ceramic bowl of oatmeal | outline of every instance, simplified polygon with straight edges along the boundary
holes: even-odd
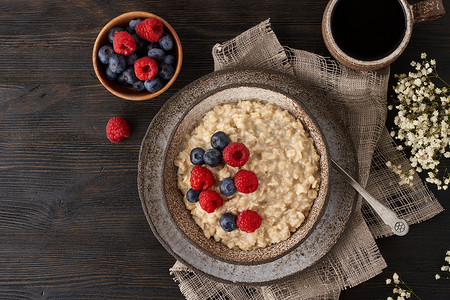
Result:
[[[139,165],[138,186],[144,212],[155,235],[172,255],[198,272],[222,281],[247,284],[267,284],[293,275],[313,264],[330,250],[344,229],[353,207],[355,192],[340,178],[333,175],[328,165],[331,156],[354,175],[356,171],[352,147],[341,125],[320,98],[301,86],[293,79],[284,75],[255,70],[217,72],[202,78],[183,89],[168,101],[151,123],[141,146]],[[259,180],[258,188],[252,193],[238,192],[231,196],[221,195],[224,203],[209,214],[199,204],[187,201],[186,194],[190,187],[190,172],[194,166],[190,161],[189,155],[192,148],[200,147],[206,150],[211,148],[210,137],[217,131],[225,132],[232,142],[244,143],[249,151],[249,159],[243,167],[235,167],[222,163],[215,167],[204,166],[212,172],[215,184],[209,188],[220,194],[219,183],[226,178],[233,178],[240,169],[253,171]],[[246,210],[256,211],[261,217],[261,225],[251,234],[238,228],[230,232],[224,231],[218,222],[223,213],[237,215]]]
[[[210,251],[227,259],[238,261],[253,261],[269,259],[281,253],[280,249],[290,248],[305,236],[318,216],[326,197],[328,177],[328,164],[326,147],[318,129],[307,115],[286,98],[271,91],[255,87],[236,87],[220,91],[202,101],[188,113],[180,124],[171,144],[171,149],[182,147],[173,162],[177,170],[177,187],[183,196],[183,201],[192,218],[203,234],[211,243],[205,244],[192,228],[192,224],[181,217],[176,219],[183,214],[177,213],[175,218],[184,231]],[[214,167],[205,166],[213,175],[216,183],[208,189],[218,192],[224,204],[211,213],[206,212],[198,202],[190,203],[185,196],[191,187],[190,183],[191,171],[194,166],[190,160],[190,153],[193,148],[199,147],[206,150],[211,148],[211,136],[218,131],[226,133],[232,142],[242,143],[248,148],[250,155],[245,165],[241,167],[233,167],[224,162]],[[220,192],[219,183],[226,178],[233,178],[240,169],[254,172],[258,179],[258,188],[252,193],[237,192],[229,197]],[[227,212],[237,216],[246,209],[257,212],[262,220],[261,225],[253,232],[247,232],[238,228],[229,232],[223,230],[219,223],[220,217]],[[179,200],[168,205],[174,211],[179,211]],[[172,176],[167,176],[166,187],[173,190]],[[173,161],[170,155],[167,162]],[[178,142],[180,134],[183,141]],[[282,241],[283,245],[277,246]]]

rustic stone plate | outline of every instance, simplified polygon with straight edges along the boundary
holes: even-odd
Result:
[[[344,229],[352,210],[356,193],[328,166],[329,158],[333,158],[354,176],[356,172],[356,161],[351,144],[339,122],[323,100],[300,85],[292,78],[282,74],[256,70],[217,71],[199,79],[182,89],[166,103],[152,121],[142,142],[138,170],[138,186],[144,212],[155,235],[166,249],[176,258],[197,271],[218,280],[243,284],[267,284],[293,275],[311,266],[327,253],[335,243]],[[206,239],[191,217],[182,200],[183,196],[178,190],[176,184],[176,169],[173,165],[174,158],[180,150],[182,137],[194,128],[199,117],[216,105],[251,99],[274,104],[285,109],[302,121],[312,137],[321,157],[320,163],[322,180],[318,196],[305,223],[287,240],[263,249],[247,251],[229,249],[222,244],[210,239]]]

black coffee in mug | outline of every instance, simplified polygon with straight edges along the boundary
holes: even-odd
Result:
[[[332,12],[331,19],[331,31],[334,39],[339,48],[348,55],[353,58],[365,61],[374,61],[386,57],[396,49],[400,44],[404,36],[406,29],[406,20],[405,13],[402,6],[398,0],[338,0]]]

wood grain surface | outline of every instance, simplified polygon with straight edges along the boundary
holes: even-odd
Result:
[[[159,109],[173,94],[187,84],[213,70],[211,51],[214,44],[231,38],[269,17],[281,44],[329,56],[321,36],[321,19],[327,0],[303,1],[280,0],[276,1],[213,1],[209,0],[175,1],[103,1],[81,0],[51,1],[1,0],[0,5],[0,294],[0,299],[181,299],[182,295],[168,270],[175,261],[163,248],[153,235],[144,216],[138,195],[136,180],[139,147],[148,125]],[[100,29],[111,19],[125,12],[138,10],[151,12],[161,16],[175,28],[183,44],[184,62],[179,78],[168,91],[153,100],[141,102],[125,101],[112,95],[104,89],[94,75],[91,59],[93,43]],[[413,227],[405,238],[392,237],[379,240],[378,244],[388,264],[384,273],[358,286],[343,292],[340,299],[384,299],[391,294],[391,289],[383,282],[396,271],[424,299],[450,299],[450,281],[435,281],[434,275],[443,263],[445,251],[450,249],[450,214],[446,211],[432,219]],[[437,60],[439,73],[450,81],[450,14],[432,22],[416,25],[409,46],[400,59],[392,65],[391,73],[408,72],[410,60],[418,60],[422,51]],[[111,116],[123,116],[131,124],[131,137],[119,144],[112,144],[106,139],[105,126]],[[450,209],[449,193],[432,190],[445,208]],[[446,9],[450,12],[450,3],[446,0]]]

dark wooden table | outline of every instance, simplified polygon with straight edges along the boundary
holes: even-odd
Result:
[[[0,299],[51,299],[120,298],[137,299],[148,298],[181,299],[182,295],[168,271],[175,261],[158,242],[151,232],[143,213],[136,186],[138,151],[148,125],[159,109],[174,93],[189,83],[213,70],[211,48],[215,43],[229,39],[269,17],[282,44],[328,56],[321,34],[321,19],[327,0],[305,1],[216,1],[206,0],[184,1],[51,1],[1,0],[0,6]],[[164,94],[151,101],[135,102],[122,100],[108,93],[95,77],[91,61],[92,46],[100,28],[117,15],[136,10],[153,12],[165,18],[177,31],[182,41],[184,52],[183,68],[175,84]],[[446,211],[429,221],[413,226],[408,236],[380,239],[378,245],[389,266],[384,273],[360,285],[342,293],[341,299],[384,299],[391,294],[391,289],[385,285],[385,278],[396,272],[424,299],[450,299],[450,281],[435,281],[434,275],[443,263],[445,251],[450,249],[450,214]],[[412,40],[401,58],[392,65],[392,73],[408,72],[410,60],[418,60],[422,51],[437,60],[440,74],[450,81],[450,14],[433,22],[415,26]],[[131,137],[119,144],[110,144],[105,135],[105,127],[109,118],[118,115],[124,117],[131,124]],[[450,208],[449,192],[439,192],[431,188],[444,207]]]

